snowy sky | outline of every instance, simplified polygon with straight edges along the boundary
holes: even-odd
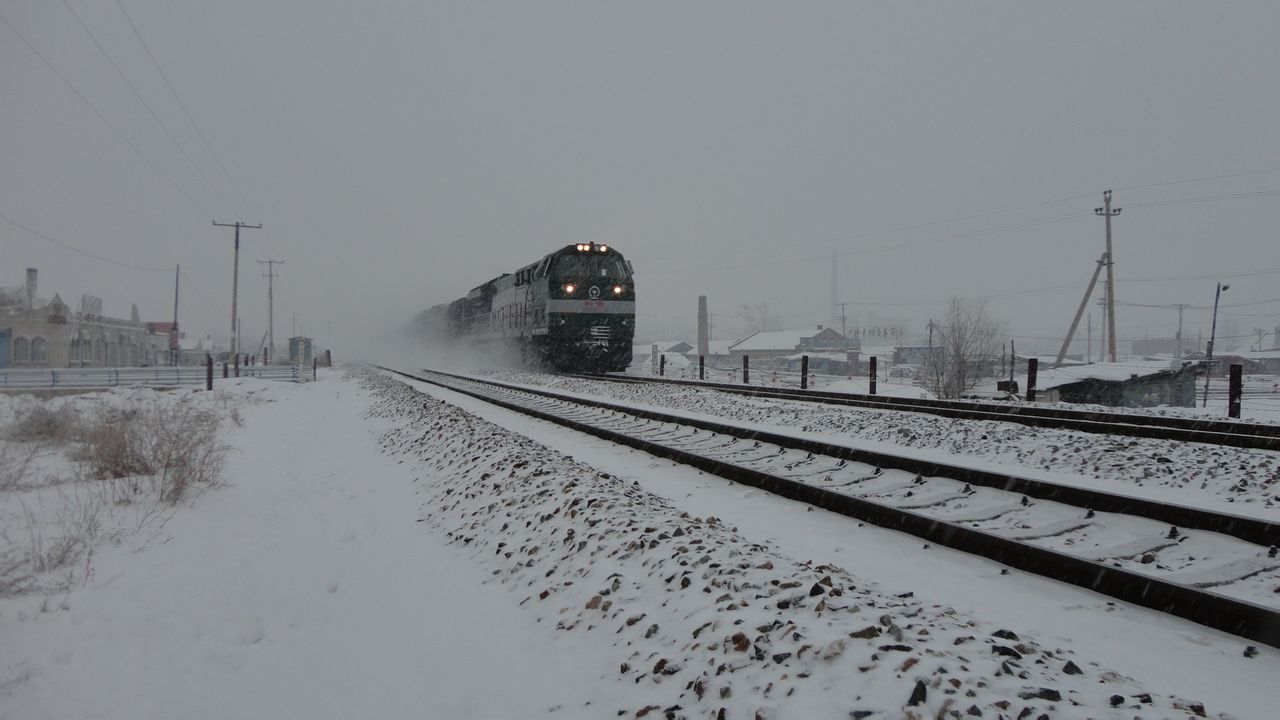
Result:
[[[1275,142],[1280,7],[1272,2],[981,3],[393,2],[112,2],[7,0],[0,13],[0,286],[21,285],[24,267],[40,267],[42,295],[99,295],[108,314],[125,316],[134,301],[148,320],[171,315],[174,264],[184,266],[184,321],[190,336],[228,332],[232,233],[210,221],[264,223],[243,236],[241,304],[246,344],[266,331],[266,284],[256,259],[283,258],[276,290],[277,339],[288,334],[296,312],[301,331],[341,347],[568,243],[591,240],[613,244],[636,264],[642,335],[692,336],[697,294],[709,294],[718,337],[734,334],[739,303],[763,303],[788,327],[828,321],[833,250],[851,324],[900,323],[919,333],[951,296],[985,297],[1022,347],[1057,346],[1103,246],[1101,190],[1115,188],[1118,299],[1144,305],[1188,304],[1186,333],[1206,332],[1215,281],[1231,281],[1220,336],[1280,326],[1275,228],[1280,226],[1280,159]],[[1119,306],[1120,336],[1170,335],[1177,310]],[[74,254],[21,226],[117,263]],[[165,84],[165,76],[198,124],[211,152]]]

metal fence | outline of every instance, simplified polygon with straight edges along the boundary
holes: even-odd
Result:
[[[100,388],[126,386],[170,387],[180,385],[203,385],[206,380],[206,368],[202,366],[157,367],[132,368],[70,368],[48,369],[0,369],[0,389]],[[304,382],[311,379],[311,369],[295,365],[253,365],[239,367],[239,376],[291,382]],[[221,363],[214,366],[214,385],[222,380],[223,372]],[[235,370],[228,367],[228,377],[234,377]]]

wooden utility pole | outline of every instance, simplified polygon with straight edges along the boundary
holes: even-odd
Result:
[[[275,353],[274,342],[273,317],[273,278],[279,274],[274,272],[274,264],[284,264],[284,260],[257,260],[258,264],[267,264],[267,271],[266,275],[269,281],[268,291],[269,311],[269,325],[268,334],[269,340],[267,362],[274,358]]]
[[[1095,214],[1103,216],[1105,220],[1107,273],[1107,336],[1110,361],[1115,363],[1116,359],[1115,295],[1114,268],[1114,255],[1112,249],[1112,241],[1111,218],[1121,213],[1121,208],[1111,208],[1111,201],[1112,190],[1108,190],[1103,193],[1104,197],[1104,207],[1095,209]]]
[[[1177,357],[1180,361],[1183,357],[1183,313],[1186,308],[1191,306],[1180,303],[1174,305],[1178,310],[1179,315],[1178,328],[1176,339],[1177,345]]]
[[[835,313],[837,304],[839,304],[838,297],[839,293],[838,288],[838,256],[837,251],[833,250],[831,256],[831,267],[832,269],[830,291],[830,320],[829,325],[833,327],[836,317]]]
[[[169,341],[171,360],[172,365],[176,367],[180,364],[179,351],[179,333],[178,320],[180,265],[177,265],[175,269],[175,288],[174,309],[173,324],[169,336]]]
[[[709,347],[710,336],[709,321],[707,306],[707,296],[701,294],[698,298],[698,310],[697,321],[698,325],[697,350],[700,357],[710,354]]]
[[[239,351],[238,342],[238,320],[237,311],[238,289],[238,262],[240,247],[240,228],[255,229],[262,229],[262,224],[252,225],[243,223],[238,221],[232,224],[213,222],[213,226],[228,227],[235,227],[233,274],[233,291],[231,321],[231,352],[234,356]]]

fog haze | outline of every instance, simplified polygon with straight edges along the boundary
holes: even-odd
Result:
[[[189,346],[206,335],[224,339],[230,327],[232,232],[210,221],[263,223],[242,235],[240,309],[246,346],[266,332],[267,287],[256,259],[284,259],[275,286],[277,343],[296,329],[353,356],[427,308],[567,244],[594,240],[620,249],[636,267],[639,339],[695,339],[696,297],[708,294],[717,339],[744,333],[739,306],[764,304],[786,328],[829,322],[833,251],[849,326],[901,325],[915,338],[952,297],[984,298],[1022,348],[1057,349],[1104,244],[1101,192],[1114,188],[1118,329],[1123,338],[1173,335],[1178,313],[1168,305],[1185,302],[1188,345],[1208,329],[1216,280],[1231,282],[1219,320],[1220,349],[1244,346],[1280,324],[1276,230],[1280,225],[1280,151],[1277,140],[1280,5],[1272,2],[980,3],[636,3],[200,2],[6,0],[0,11],[0,287],[21,285],[25,267],[39,267],[41,296],[100,295],[107,314],[126,318],[134,301],[146,321],[171,319],[175,264],[184,274],[180,316]],[[210,153],[130,26],[130,18],[213,149]],[[172,141],[76,20],[77,15],[178,141]],[[1102,313],[1092,306],[1095,342]]]

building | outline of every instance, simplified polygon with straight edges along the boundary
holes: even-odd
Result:
[[[730,344],[729,353],[735,359],[744,356],[765,360],[784,357],[800,352],[837,352],[841,353],[859,348],[857,341],[851,341],[833,328],[828,328],[818,325],[815,330],[799,329],[755,332]]]
[[[128,320],[103,316],[101,299],[82,295],[79,310],[72,310],[57,293],[49,301],[39,298],[37,269],[27,269],[26,285],[19,288],[0,289],[0,368],[126,367],[168,363],[169,339],[167,334],[157,334],[139,320],[136,305]]]
[[[1152,407],[1161,405],[1191,407],[1195,405],[1197,377],[1202,377],[1206,369],[1203,364],[1185,361],[1132,361],[1043,369],[1038,372],[1036,387],[1037,400],[1048,402],[1086,403],[1120,407]],[[1022,377],[1020,387],[1026,388],[1026,378]]]

